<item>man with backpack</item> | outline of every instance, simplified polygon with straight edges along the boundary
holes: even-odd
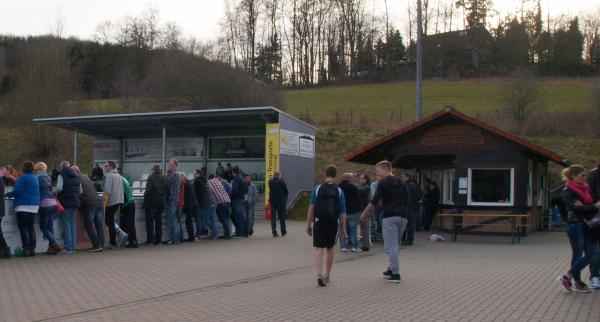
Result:
[[[316,249],[315,254],[315,265],[318,276],[317,282],[320,287],[326,286],[330,279],[330,275],[334,259],[334,249],[338,228],[338,222],[340,222],[342,228],[341,235],[347,239],[345,198],[343,192],[335,183],[335,178],[337,175],[337,169],[335,165],[331,165],[326,168],[325,175],[325,182],[315,188],[312,194],[307,214],[307,226],[306,230],[308,235],[313,237],[313,245]],[[323,260],[323,254],[326,249],[327,251],[326,274],[323,274],[322,264]]]
[[[385,250],[389,258],[389,262],[388,269],[383,273],[388,281],[396,283],[400,282],[399,251],[402,236],[406,228],[409,214],[408,199],[409,198],[406,184],[399,178],[392,175],[392,164],[388,161],[381,161],[376,166],[376,173],[379,184],[377,190],[370,203],[363,212],[360,218],[361,221],[367,221],[375,206],[381,204],[383,211],[382,228]]]

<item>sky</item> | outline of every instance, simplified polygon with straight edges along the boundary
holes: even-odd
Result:
[[[81,0],[0,0],[0,34],[9,34],[22,36],[48,34],[51,26],[60,18],[64,23],[64,36],[73,36],[83,39],[91,39],[98,24],[107,20],[115,22],[128,15],[133,16],[138,16],[147,8],[151,6],[159,10],[161,22],[174,22],[182,28],[184,35],[191,36],[206,41],[214,40],[219,35],[219,22],[223,14],[225,0],[103,0],[99,1]],[[550,11],[551,15],[568,14],[575,15],[581,12],[596,10],[600,7],[600,0],[542,0],[543,11]],[[401,26],[401,30],[405,30],[407,6],[408,0],[387,0],[390,17],[396,26]],[[501,16],[520,7],[521,0],[494,0],[495,5]],[[384,0],[366,0],[375,4],[376,12],[383,12]]]

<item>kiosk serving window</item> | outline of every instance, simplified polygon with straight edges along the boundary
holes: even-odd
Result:
[[[469,185],[468,194],[468,204],[478,206],[514,206],[514,168],[506,169],[469,169],[468,176]]]

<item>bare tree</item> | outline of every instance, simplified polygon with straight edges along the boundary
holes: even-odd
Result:
[[[182,32],[180,28],[176,23],[172,22],[167,22],[163,27],[161,32],[160,47],[167,49],[173,50],[177,50],[182,48],[183,43]]]
[[[522,125],[540,105],[541,97],[539,87],[539,83],[534,79],[530,73],[522,72],[516,72],[510,82],[502,88],[501,95],[501,106],[505,112],[512,116],[518,125]]]
[[[107,20],[97,25],[93,38],[96,41],[100,43],[105,44],[113,42],[115,40],[114,37],[115,27],[113,23],[109,20]]]
[[[594,50],[593,46],[594,40],[600,38],[600,7],[598,7],[595,12],[583,13],[581,15],[582,27],[582,31],[584,36],[585,44],[585,48],[586,62],[591,65],[594,58]]]
[[[65,36],[66,28],[66,20],[62,14],[59,9],[54,19],[55,20],[50,23],[49,24],[49,31],[51,35],[57,38],[62,38]]]

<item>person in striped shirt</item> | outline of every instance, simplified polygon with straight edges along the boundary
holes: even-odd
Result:
[[[209,185],[212,192],[215,197],[217,204],[217,216],[223,227],[224,231],[224,235],[218,238],[221,239],[231,239],[231,228],[230,224],[231,206],[231,199],[225,188],[220,176],[215,176],[211,175],[209,181]]]

